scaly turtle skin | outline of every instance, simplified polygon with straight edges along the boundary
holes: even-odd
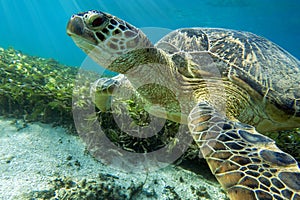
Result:
[[[89,11],[73,15],[67,26],[67,32],[79,47],[103,67],[122,74],[111,79],[100,79],[96,87],[101,92],[96,95],[95,104],[102,110],[106,109],[105,105],[115,89],[122,88],[132,91],[146,103],[146,110],[151,114],[178,122],[187,124],[194,139],[208,163],[212,172],[226,191],[231,199],[300,199],[300,170],[297,163],[293,157],[279,149],[273,140],[259,133],[275,130],[287,129],[300,126],[300,62],[287,52],[273,43],[263,38],[250,33],[223,29],[195,28],[181,29],[173,31],[160,40],[156,45],[152,45],[148,38],[138,29],[124,21],[112,15],[98,11]]]

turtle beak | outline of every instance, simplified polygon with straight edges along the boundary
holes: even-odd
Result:
[[[82,18],[78,16],[74,15],[73,15],[69,21],[67,25],[67,34],[72,37],[72,36],[76,35],[80,36],[83,35],[84,31],[84,23]]]
[[[97,41],[93,32],[86,28],[85,27],[85,23],[83,18],[79,15],[73,15],[69,21],[66,28],[67,32],[67,35],[69,35],[79,47],[83,47],[81,46],[85,44],[83,43],[88,43],[93,45],[97,45]]]

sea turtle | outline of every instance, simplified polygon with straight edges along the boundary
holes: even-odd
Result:
[[[297,161],[290,155],[282,151],[276,146],[274,141],[260,133],[268,131],[286,129],[300,126],[300,62],[285,50],[264,38],[251,33],[217,28],[183,28],[171,32],[161,39],[157,44],[153,45],[142,31],[123,20],[104,12],[93,10],[73,15],[67,25],[67,33],[81,49],[102,66],[121,75],[108,79],[100,79],[97,86],[102,89],[95,100],[95,104],[103,111],[109,95],[113,95],[113,90],[125,84],[127,89],[133,91],[146,102],[146,109],[150,114],[188,125],[191,134],[198,145],[212,172],[225,190],[231,199],[300,199],[300,171]]]

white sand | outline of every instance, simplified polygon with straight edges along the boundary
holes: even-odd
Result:
[[[146,174],[127,174],[116,171],[102,164],[94,159],[88,154],[85,153],[85,148],[79,137],[68,134],[65,129],[58,127],[54,128],[49,125],[38,123],[29,123],[26,128],[22,128],[23,124],[21,120],[0,118],[0,170],[1,174],[0,183],[0,199],[20,199],[20,195],[34,191],[46,190],[51,187],[50,181],[57,177],[62,177],[64,176],[71,177],[75,180],[88,179],[93,179],[100,173],[108,173],[120,177],[116,183],[126,188],[132,183],[138,183],[146,180]],[[148,191],[154,191],[157,195],[157,199],[167,199],[163,195],[166,186],[174,187],[177,194],[183,199],[194,198],[193,194],[191,194],[191,185],[197,187],[201,185],[206,187],[209,194],[215,198],[224,199],[224,194],[220,192],[218,184],[201,179],[201,176],[171,165],[171,166],[149,174],[146,182],[143,188],[144,193]],[[185,180],[183,183],[178,180],[181,175]],[[137,199],[143,199],[142,193]],[[153,180],[159,180],[157,183],[153,184]],[[75,164],[80,162],[80,166]]]

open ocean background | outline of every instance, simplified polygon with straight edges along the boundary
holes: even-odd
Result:
[[[28,54],[48,58],[53,58],[64,64],[74,66],[80,66],[87,56],[80,50],[66,34],[66,25],[71,15],[78,12],[93,9],[101,10],[112,14],[126,20],[137,27],[144,28],[154,42],[171,29],[172,30],[182,27],[220,27],[248,31],[265,37],[276,43],[288,51],[300,60],[300,0],[189,0],[191,1],[183,0],[0,0],[0,47],[6,48],[12,47]]]

